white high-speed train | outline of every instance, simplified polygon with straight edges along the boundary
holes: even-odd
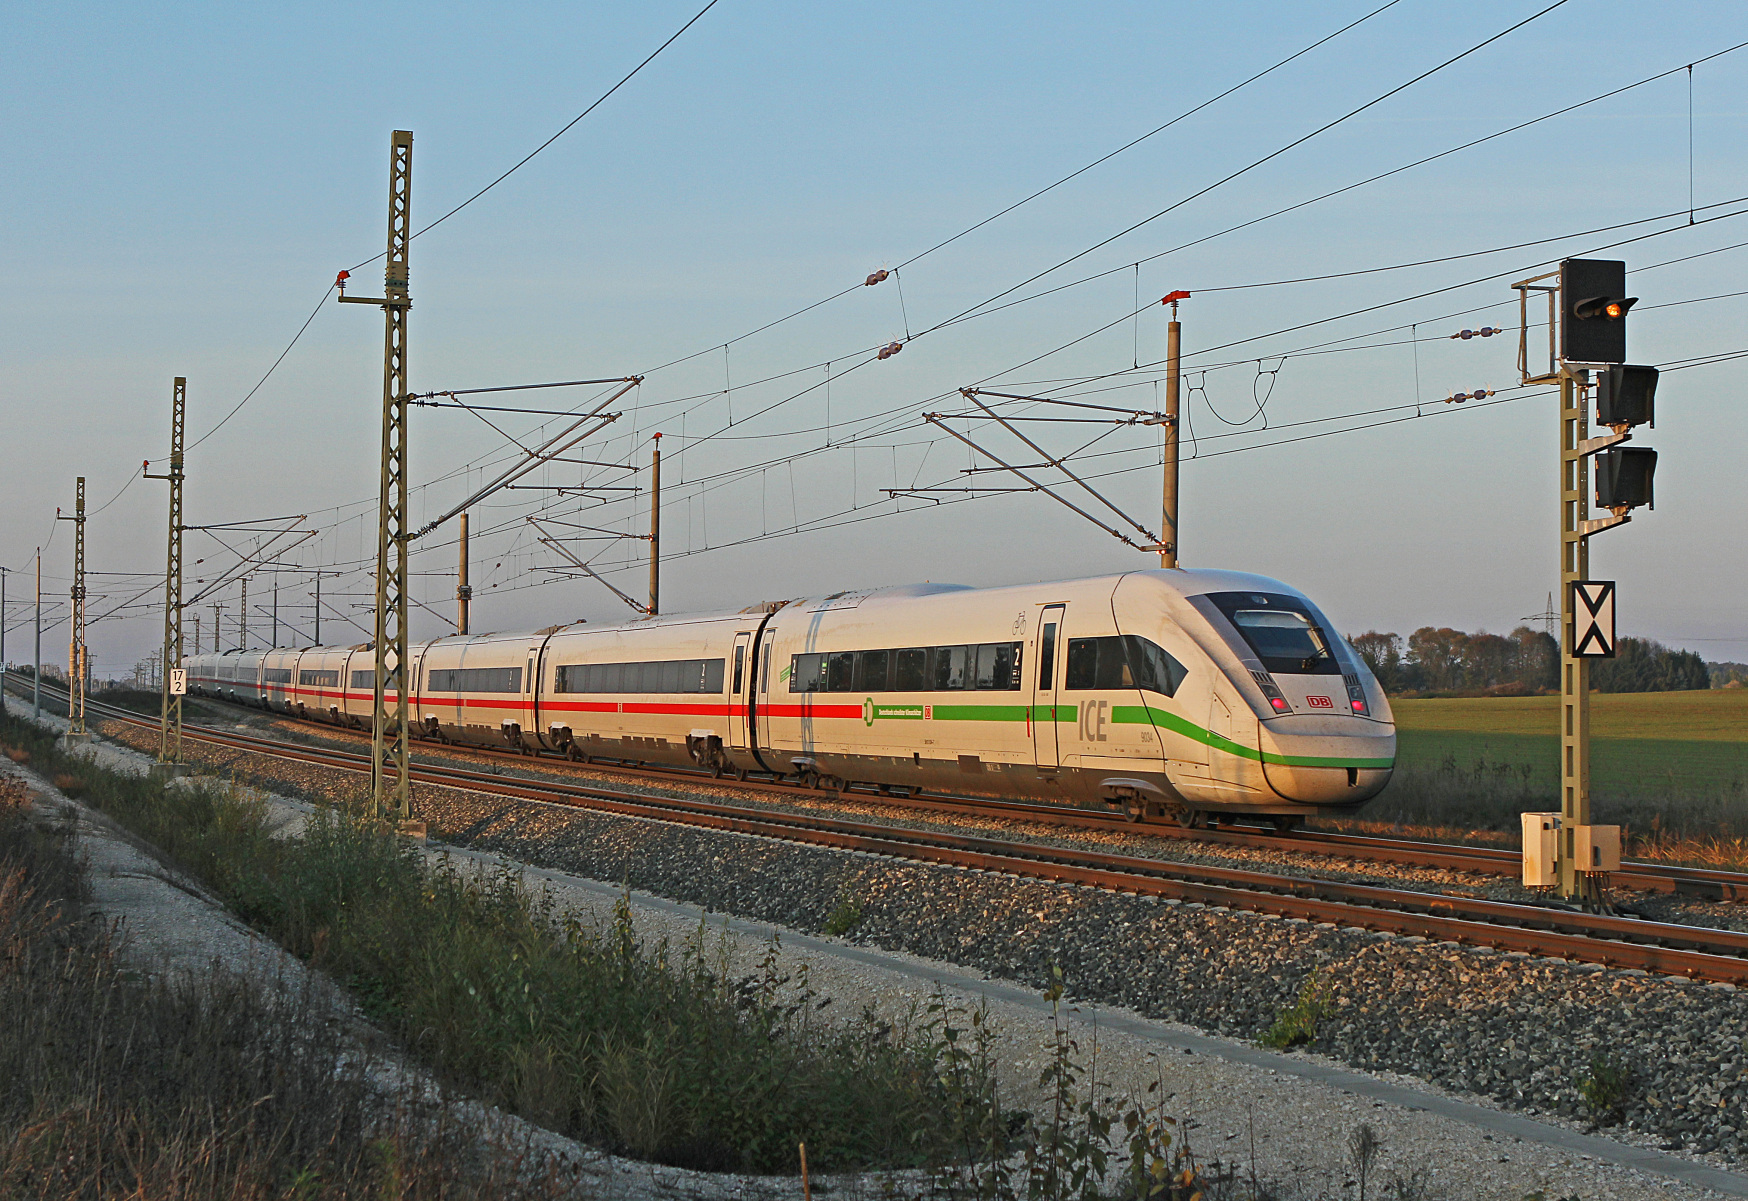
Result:
[[[418,738],[561,753],[576,759],[672,764],[840,782],[1119,806],[1133,818],[1168,814],[1197,825],[1209,814],[1265,814],[1284,826],[1311,812],[1350,809],[1382,790],[1395,764],[1395,730],[1386,697],[1361,659],[1303,593],[1265,577],[1221,571],[1145,570],[1081,580],[984,589],[947,585],[900,586],[763,604],[737,612],[641,619],[603,628],[576,622],[532,632],[453,636],[410,647],[410,721]],[[190,691],[365,729],[372,724],[374,651],[367,645],[204,654],[187,659]]]

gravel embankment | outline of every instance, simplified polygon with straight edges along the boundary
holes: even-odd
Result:
[[[1105,829],[1070,827],[1032,820],[950,813],[906,806],[902,800],[853,795],[770,793],[696,780],[670,780],[533,758],[521,758],[423,743],[415,745],[415,759],[529,780],[594,783],[641,795],[722,801],[781,812],[843,818],[870,824],[913,827],[1019,842],[1078,847],[1173,862],[1235,868],[1521,903],[1544,899],[1522,887],[1516,877],[1398,864],[1294,847],[1290,842],[1227,845],[1170,837],[1137,825],[1115,824]],[[1653,920],[1748,931],[1748,906],[1654,893],[1615,890],[1614,899]],[[236,725],[252,733],[357,752],[364,742],[332,728],[238,708]]]
[[[1294,1001],[1312,972],[1333,994],[1334,1014],[1320,1022],[1313,1049],[1361,1069],[1405,1074],[1530,1112],[1582,1119],[1578,1082],[1593,1054],[1613,1055],[1632,1074],[1626,1102],[1626,1137],[1729,1162],[1745,1159],[1743,1103],[1748,1096],[1748,993],[1656,977],[1036,882],[432,789],[422,792],[423,813],[446,840],[755,919],[815,932],[845,896],[863,907],[852,940],[958,964],[1041,988],[1057,964],[1078,996],[1227,1035],[1253,1039]],[[358,776],[255,759],[248,772],[259,783],[316,797],[358,794]],[[191,755],[218,764],[239,762],[234,753],[191,747]]]

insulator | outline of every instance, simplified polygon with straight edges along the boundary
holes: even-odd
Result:
[[[887,269],[882,268],[871,274],[864,280],[864,286],[873,286],[887,279],[890,273]]]
[[[879,349],[877,355],[877,359],[884,360],[897,354],[903,349],[902,343],[894,341]]]

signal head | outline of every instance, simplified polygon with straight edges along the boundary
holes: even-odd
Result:
[[[1570,363],[1618,364],[1624,362],[1626,351],[1625,317],[1638,298],[1626,296],[1625,261],[1612,260],[1567,259],[1560,264],[1560,296],[1562,315],[1560,326],[1560,357]]]

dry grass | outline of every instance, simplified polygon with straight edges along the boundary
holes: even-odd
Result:
[[[31,760],[31,756],[29,752],[23,749],[8,747],[5,751],[6,756],[13,762],[22,765],[28,764]]]
[[[546,1197],[558,1191],[512,1149],[492,1144],[440,1097],[391,1104],[371,1078],[376,1065],[367,1049],[334,1023],[327,1002],[289,986],[275,991],[231,975],[178,983],[143,978],[118,959],[105,927],[81,920],[86,887],[79,864],[60,835],[34,828],[25,814],[23,788],[11,781],[0,786],[0,1014],[0,1196],[21,1201],[76,1201],[112,1197],[213,1201],[367,1197],[426,1198]]]
[[[86,782],[83,778],[66,773],[57,773],[53,778],[53,785],[65,796],[76,799],[86,791]]]
[[[419,851],[365,823],[332,812],[309,821],[298,839],[272,838],[266,808],[247,794],[218,784],[164,789],[78,760],[90,802],[167,852],[246,920],[350,988],[368,1014],[446,1082],[548,1128],[644,1159],[706,1170],[792,1171],[798,1141],[821,1170],[924,1166],[956,1150],[945,1141],[954,1103],[939,1081],[949,1019],[936,1013],[888,1024],[869,1013],[822,1019],[826,999],[779,973],[775,955],[751,978],[735,978],[701,932],[681,945],[640,945],[626,909],[605,927],[584,926],[530,893],[513,873],[484,877],[427,863]],[[74,769],[75,761],[20,722],[0,718],[5,737],[31,749],[45,771]]]

